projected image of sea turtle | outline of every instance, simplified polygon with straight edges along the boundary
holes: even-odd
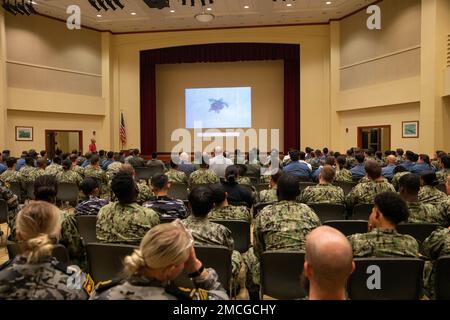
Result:
[[[221,113],[219,112],[225,108],[225,107],[229,108],[229,107],[228,103],[224,102],[223,99],[215,100],[217,99],[209,99],[210,104],[210,108],[209,112],[213,111],[216,113]]]

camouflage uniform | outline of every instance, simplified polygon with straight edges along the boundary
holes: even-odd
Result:
[[[77,224],[75,218],[75,214],[64,211],[61,211],[61,231],[60,236],[59,243],[65,246],[67,249],[71,263],[79,266],[84,268],[86,264],[86,252],[80,235],[78,231]]]
[[[221,207],[222,208],[214,207],[208,215],[209,220],[210,219],[225,220],[229,219],[234,220],[239,220],[248,221],[250,224],[252,221],[252,216],[249,210],[246,206],[235,206],[227,205],[229,206]]]
[[[87,177],[92,177],[98,179],[98,181],[100,185],[102,197],[106,197],[109,196],[110,189],[109,188],[108,179],[105,172],[100,168],[98,167],[93,167],[92,165],[88,165],[84,170],[84,176]]]
[[[182,290],[173,286],[168,287],[159,281],[141,276],[135,275],[128,278],[110,281],[98,284],[95,289],[95,291],[92,295],[91,300],[181,300],[228,300],[227,294],[218,279],[218,275],[214,269],[209,268],[207,277],[202,280],[197,279],[193,280],[196,289],[192,290],[186,289]]]
[[[443,192],[439,190],[435,187],[429,186],[423,186],[420,190],[418,197],[419,197],[419,202],[431,204],[436,206],[440,204],[442,202],[447,200],[447,195]]]
[[[271,188],[273,189],[264,190],[260,191],[259,194],[259,202],[262,203],[278,202],[277,189],[275,188]]]
[[[357,182],[360,183],[366,183],[372,181],[366,176],[362,178]],[[382,177],[383,181],[388,182],[388,180],[386,178]]]
[[[62,171],[57,173],[56,175],[56,179],[58,183],[71,183],[76,184],[79,186],[83,180],[81,176],[76,172],[72,170],[68,170],[66,171]]]
[[[216,223],[211,222],[208,218],[198,218],[190,215],[188,218],[182,221],[186,228],[190,230],[195,241],[195,245],[213,245],[226,247],[232,251],[231,261],[232,263],[232,274],[235,284],[238,282],[238,278],[243,262],[241,254],[237,251],[234,250],[234,241],[230,230],[224,226]]]
[[[260,184],[269,184],[271,176],[272,175],[267,175],[267,174],[265,175],[261,175],[260,178]]]
[[[448,175],[450,175],[450,169],[443,169],[437,172],[436,173],[437,180],[441,183],[446,183]]]
[[[7,170],[3,172],[0,176],[0,181],[4,182],[2,183],[11,182],[19,182],[20,177],[19,172],[16,171],[11,169],[7,169]]]
[[[184,219],[189,215],[183,201],[181,200],[171,198],[167,196],[163,196],[161,197],[157,197],[144,203],[142,207],[150,208],[157,212],[161,217],[171,217],[175,218]]]
[[[171,168],[168,172],[165,173],[165,174],[168,178],[169,182],[174,183],[182,183],[187,184],[187,177],[185,173],[181,171],[176,170]]]
[[[424,286],[430,298],[434,298],[435,271],[435,261],[441,257],[444,256],[450,255],[450,229],[439,228],[432,233],[423,243],[423,253],[433,262],[428,262],[425,264],[424,277]]]
[[[153,198],[154,197],[154,193],[153,192],[150,188],[145,182],[146,181],[140,181],[136,183],[139,191],[137,199],[137,203],[140,204],[141,204]]]
[[[348,167],[352,167],[356,165],[357,163],[357,162],[356,158],[351,156],[347,156],[346,159],[346,164]]]
[[[157,213],[151,209],[145,208],[135,203],[123,205],[118,202],[113,202],[101,208],[97,216],[96,230],[97,238],[101,242],[124,243],[139,243],[148,231],[150,229],[159,223],[159,217]]]
[[[347,169],[342,169],[336,172],[336,174],[335,181],[340,182],[353,182],[353,180],[352,173]]]
[[[399,172],[394,175],[392,180],[391,182],[395,189],[398,190],[399,188],[399,181],[401,177],[407,174],[409,174],[411,173],[407,171],[405,172]]]
[[[443,216],[435,206],[428,204],[417,202],[407,202],[408,209],[410,214],[409,213],[408,223],[437,223],[444,226],[444,221]]]
[[[45,168],[45,174],[48,175],[56,176],[58,173],[63,171],[63,167],[61,165],[57,164],[51,164]]]
[[[34,167],[26,165],[25,165],[20,169],[19,174],[20,180],[23,184],[24,183],[34,182],[36,177],[37,177],[37,173],[38,169]]]
[[[437,209],[438,209],[443,221],[443,226],[446,227],[450,226],[450,197],[448,197],[446,201],[441,202],[437,207]]]
[[[87,276],[83,273],[75,266],[66,266],[60,263],[54,258],[49,258],[37,264],[28,264],[25,256],[20,255],[0,266],[0,299],[19,300],[87,300],[90,292],[86,285],[87,291],[82,286],[87,283],[93,286],[92,280],[87,282]],[[80,289],[72,289],[67,285],[71,283],[70,276],[76,272],[80,272]]]
[[[307,204],[327,203],[338,204],[345,204],[345,197],[342,188],[329,184],[317,184],[319,185],[306,187],[303,191],[300,197],[300,202]]]
[[[15,238],[15,214],[17,210],[19,204],[18,199],[19,198],[6,187],[0,185],[0,199],[3,199],[6,203],[8,207],[8,225],[11,231],[11,236]]]
[[[360,183],[353,188],[346,198],[346,203],[348,208],[352,208],[356,205],[361,203],[368,204],[372,204],[376,195],[383,192],[395,192],[394,186],[385,181],[372,181],[364,183]]]
[[[121,168],[123,164],[122,163],[118,161],[114,161],[114,162],[110,164],[107,168],[107,171],[108,175],[117,173]]]
[[[81,202],[76,206],[75,210],[75,214],[78,215],[97,215],[99,211],[101,208],[109,203],[107,200],[92,196],[89,196],[89,198]]]
[[[195,171],[190,175],[189,180],[189,185],[196,184],[214,184],[220,182],[219,178],[215,172],[209,169],[204,168],[200,168],[200,169]]]
[[[251,186],[252,184],[251,179],[249,177],[243,176],[242,177],[238,177],[236,181],[238,184],[245,185],[249,185]]]
[[[353,249],[353,253],[354,257],[414,257],[419,258],[419,246],[416,240],[412,236],[400,234],[395,230],[391,229],[379,229],[375,229],[370,232],[362,234],[355,234],[348,237]]]
[[[74,171],[80,175],[80,176],[84,177],[84,168],[78,165],[74,165],[72,169]]]
[[[145,162],[143,158],[136,156],[134,156],[129,159],[128,158],[128,163],[134,167],[145,167]]]

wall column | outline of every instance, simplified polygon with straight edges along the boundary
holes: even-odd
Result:
[[[114,137],[112,127],[113,123],[112,104],[112,88],[111,47],[111,34],[108,32],[103,32],[101,35],[102,75],[102,97],[105,103],[105,116],[103,120],[102,131],[102,136],[103,146],[101,146],[101,149],[112,150],[114,146]]]
[[[339,105],[340,79],[340,21],[331,21],[330,24],[330,149],[343,152],[343,144],[340,138],[341,136],[339,130],[341,130],[339,120],[339,115],[337,112]]]
[[[6,41],[5,18],[5,14],[4,10],[0,10],[0,125],[0,149],[4,150],[7,146],[6,145],[7,111],[7,92],[6,55]],[[9,134],[15,134],[14,132]]]

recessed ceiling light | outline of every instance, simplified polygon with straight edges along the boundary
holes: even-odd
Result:
[[[171,13],[175,13],[175,10],[170,10]]]
[[[138,13],[132,12],[131,11],[131,15],[136,15]]]
[[[293,5],[289,3],[285,5],[288,7],[291,7]]]
[[[249,9],[249,7],[250,6],[246,5],[245,4],[244,9]]]
[[[213,9],[211,8],[207,8],[208,11],[211,11]]]
[[[333,2],[330,1],[327,1],[326,4],[329,5]]]
[[[97,18],[98,16],[99,18],[103,16],[101,14],[97,14]]]

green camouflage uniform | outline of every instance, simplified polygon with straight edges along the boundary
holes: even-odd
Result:
[[[411,236],[397,233],[397,231],[392,229],[375,229],[370,232],[361,234],[355,234],[348,237],[353,249],[353,253],[354,257],[415,257],[419,258],[419,246],[416,240]]]
[[[3,172],[0,176],[0,181],[4,182],[2,183],[11,182],[19,182],[20,177],[19,172],[16,171],[11,169],[7,169],[7,170]]]
[[[238,283],[238,278],[243,262],[241,254],[238,251],[234,250],[234,241],[230,230],[224,226],[210,221],[208,218],[199,218],[192,215],[182,221],[186,228],[190,230],[194,239],[196,245],[213,245],[226,247],[232,251],[231,261],[232,263],[232,275],[235,283]]]
[[[391,182],[395,189],[398,190],[399,188],[399,181],[401,177],[407,174],[409,174],[411,173],[407,171],[405,172],[399,172],[394,175],[392,180]]]
[[[327,203],[336,204],[345,204],[345,200],[344,191],[339,187],[335,186],[331,184],[319,184],[315,186],[309,186],[304,189],[300,197],[300,202],[307,204]]]
[[[189,177],[189,185],[196,184],[214,184],[219,182],[220,180],[216,173],[213,171],[209,169],[204,168],[200,168],[192,173]]]
[[[248,177],[244,176],[242,177],[238,177],[236,181],[238,184],[245,185],[249,185],[251,186],[252,184],[251,179]]]
[[[185,173],[181,171],[176,170],[172,168],[170,168],[165,174],[168,178],[169,182],[174,183],[182,183],[187,184],[187,177]]]
[[[121,169],[123,164],[119,161],[114,161],[114,162],[110,164],[107,168],[107,174],[109,179],[113,179],[111,178]]]
[[[437,209],[438,209],[443,221],[443,226],[446,227],[450,226],[450,197],[447,197],[447,200],[444,201],[440,203],[437,207]]]
[[[346,197],[346,203],[348,208],[352,208],[356,205],[361,203],[368,204],[372,204],[376,195],[381,193],[390,191],[391,192],[395,192],[394,186],[385,181],[369,181],[371,182],[361,183],[357,184]]]
[[[75,184],[80,185],[83,180],[81,176],[76,172],[72,170],[68,170],[66,171],[62,171],[57,173],[56,175],[56,179],[58,183],[71,183]]]
[[[447,200],[447,195],[443,192],[432,186],[423,186],[420,191],[418,196],[419,198],[419,202],[431,204],[437,206],[442,202]]]
[[[45,168],[45,174],[48,175],[56,176],[57,174],[58,173],[63,171],[63,167],[61,165],[57,164],[51,164]]]
[[[335,181],[340,182],[353,182],[352,173],[347,169],[342,169],[336,172],[336,174]]]
[[[183,297],[186,300],[227,300],[229,299],[225,290],[219,281],[219,277],[217,273],[214,269],[209,268],[207,277],[201,280],[197,279],[193,280],[196,289],[191,290],[181,289],[174,287],[167,286],[157,280],[151,279],[141,276],[135,275],[125,279],[112,280],[111,282],[100,283],[96,286],[95,291],[91,296],[91,300],[176,300]]]
[[[72,169],[74,171],[80,175],[80,176],[84,177],[84,168],[78,165],[74,165]]]
[[[248,221],[250,224],[252,221],[252,216],[249,210],[246,206],[233,206],[229,205],[224,207],[218,208],[217,207],[212,209],[208,216],[209,219],[218,219],[218,220],[222,219],[226,220],[227,219]]]
[[[137,199],[137,203],[141,205],[145,202],[151,199],[155,196],[153,192],[150,188],[145,182],[146,181],[141,181],[137,182],[137,185],[139,192]]]
[[[424,277],[424,286],[430,298],[434,298],[435,271],[435,262],[439,257],[450,255],[450,229],[445,228],[439,228],[432,233],[423,243],[423,253],[432,261],[425,264]]]
[[[20,255],[0,266],[0,300],[86,300],[90,297],[83,287],[87,276],[76,266],[66,266],[60,263],[54,258],[49,258],[37,264],[28,264],[25,256]],[[79,283],[69,277],[79,272]],[[70,288],[69,284],[75,285]],[[75,287],[78,283],[79,287]]]
[[[100,185],[102,197],[109,197],[110,195],[110,190],[108,182],[109,182],[105,172],[100,168],[98,167],[94,167],[90,165],[89,165],[85,168],[84,172],[84,176],[87,177],[92,177],[97,179]]]
[[[67,248],[70,260],[72,264],[78,265],[84,268],[86,264],[86,252],[80,235],[78,231],[77,224],[75,218],[75,213],[71,213],[61,210],[61,232],[60,236],[59,243],[63,245]]]
[[[18,198],[15,194],[10,191],[7,187],[3,186],[0,185],[0,199],[4,200],[6,203],[8,207],[8,225],[11,231],[11,237],[15,237],[15,218],[18,206],[19,205]]]
[[[360,183],[366,183],[372,181],[366,176],[362,178],[357,182]],[[388,182],[388,180],[386,178],[382,177],[383,181]]]
[[[154,210],[140,206],[136,203],[123,205],[118,202],[113,202],[101,208],[97,216],[96,230],[97,238],[100,242],[123,243],[130,243],[135,244],[139,243],[148,231],[153,227],[159,223],[159,216]]]
[[[443,169],[437,172],[436,173],[437,180],[441,183],[446,183],[448,175],[450,175],[450,169]]]
[[[259,193],[259,202],[262,203],[278,202],[277,190],[276,188],[272,188],[272,189],[265,190],[261,190]]]
[[[45,171],[44,170],[40,170],[37,168],[31,166],[25,165],[20,169],[19,174],[20,180],[23,184],[25,183],[34,182],[37,176],[38,176],[38,172],[36,171],[43,171],[45,175]]]
[[[417,202],[407,202],[408,210],[409,208],[409,215],[408,222],[413,223],[437,223],[444,226],[444,221],[443,216],[435,206],[428,204]]]

